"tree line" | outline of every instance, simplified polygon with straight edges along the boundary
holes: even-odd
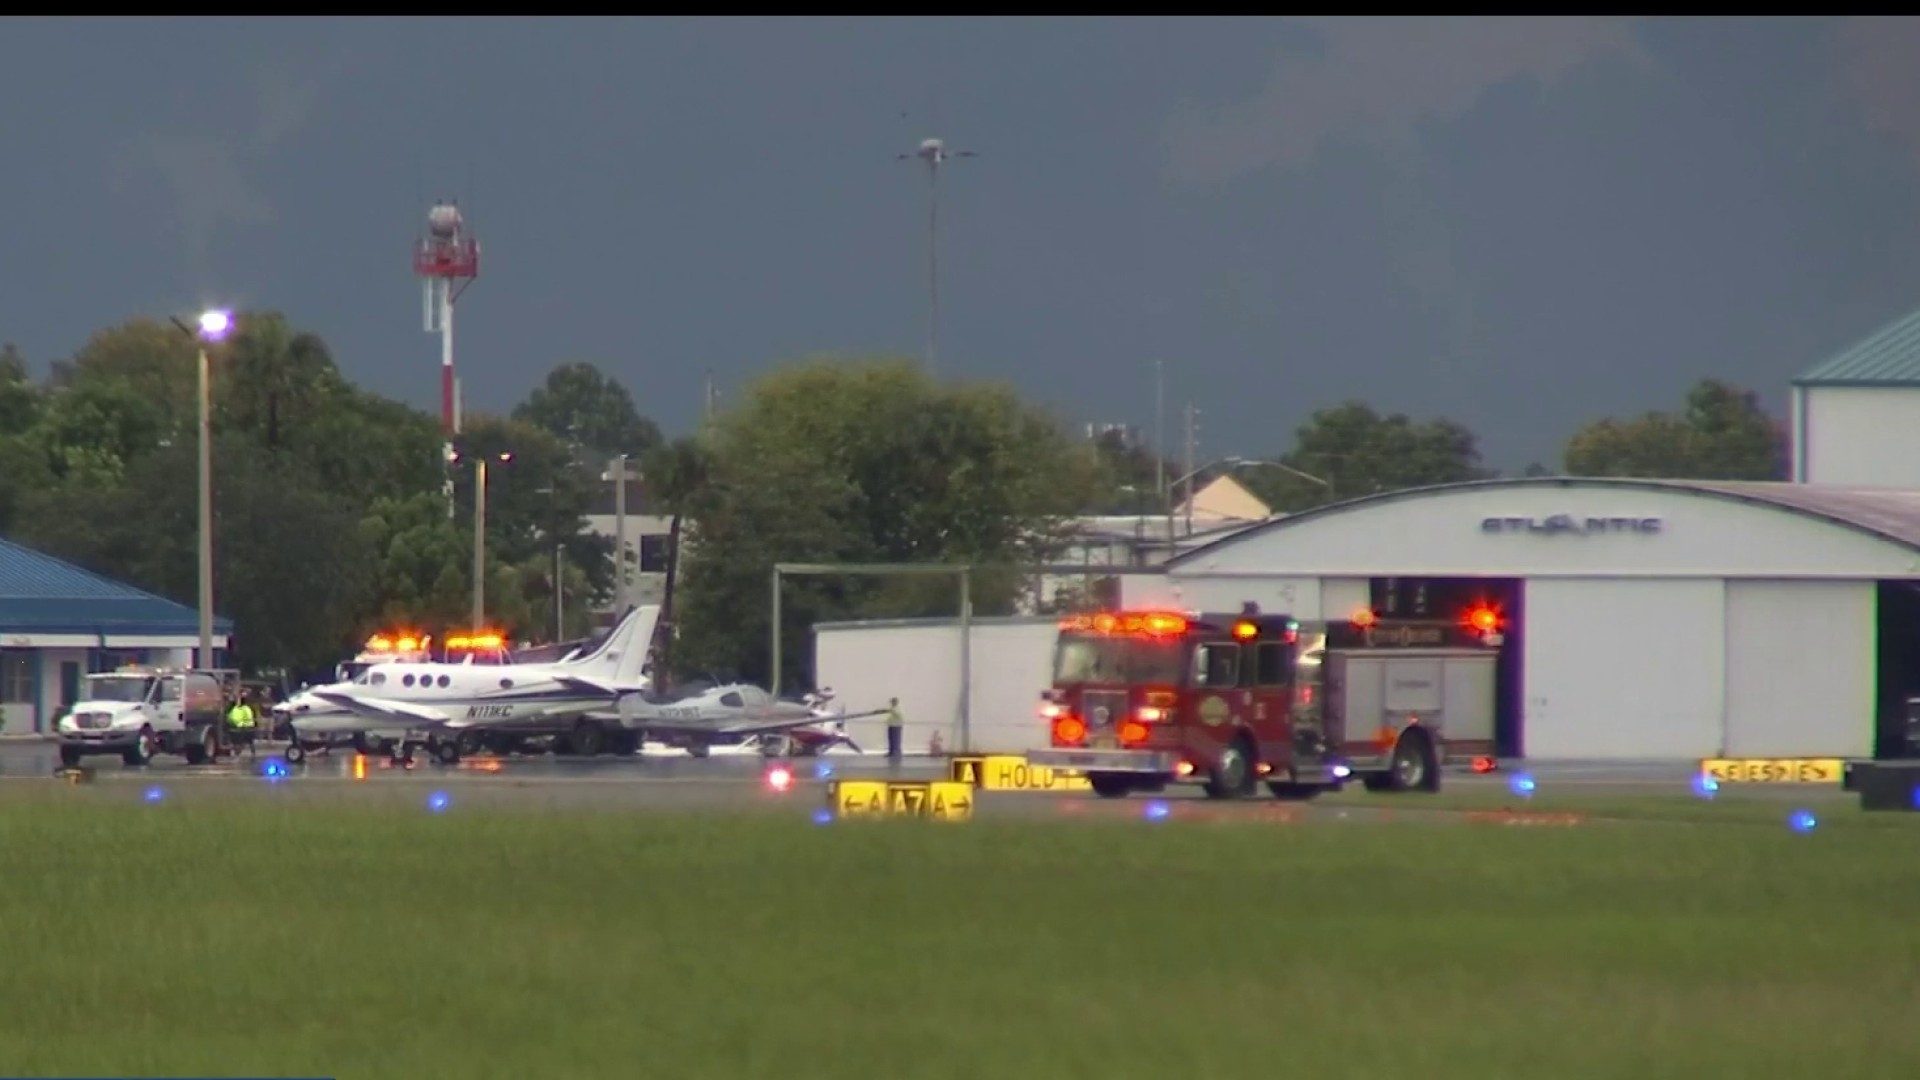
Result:
[[[325,670],[379,627],[406,621],[432,633],[468,623],[472,581],[475,457],[513,456],[489,470],[486,494],[487,619],[519,640],[582,636],[615,589],[613,542],[584,528],[587,512],[610,488],[602,474],[613,456],[626,454],[655,511],[671,515],[669,669],[768,681],[769,572],[774,561],[1025,565],[1057,559],[1079,514],[1147,512],[1157,466],[1149,450],[1109,436],[1091,440],[1003,385],[933,382],[913,360],[820,357],[771,368],[695,432],[669,442],[621,384],[588,363],[564,363],[506,416],[468,415],[463,424],[450,514],[438,418],[353,385],[321,339],[274,312],[249,313],[211,354],[216,607],[236,620],[236,656],[250,670]],[[36,381],[16,349],[0,350],[0,532],[27,545],[191,606],[197,586],[197,344],[170,324],[138,319],[101,331]],[[1277,510],[1289,512],[1372,492],[1486,476],[1472,432],[1446,419],[1419,421],[1350,403],[1315,413],[1276,459],[1295,470],[1245,469],[1241,480]],[[1769,480],[1784,470],[1785,437],[1750,394],[1711,380],[1694,388],[1681,412],[1594,423],[1568,442],[1565,473]],[[806,683],[808,627],[826,619],[952,615],[958,602],[951,578],[905,576],[796,578],[783,593],[784,687]],[[1031,583],[1010,571],[972,581],[977,614],[1012,612]]]
[[[1484,465],[1475,433],[1463,425],[1445,418],[1417,420],[1401,413],[1381,414],[1363,402],[1353,401],[1315,412],[1296,430],[1293,446],[1266,459],[1287,468],[1265,469],[1257,463],[1233,468],[1235,478],[1278,513],[1296,513],[1324,504],[1395,490],[1497,477],[1499,472]],[[1765,411],[1756,394],[1715,378],[1693,384],[1678,410],[1648,412],[1634,418],[1602,418],[1572,434],[1557,468],[1535,462],[1522,470],[1522,475],[1773,481],[1788,479],[1790,438],[1784,425]],[[1141,512],[1142,492],[1151,493],[1157,477],[1178,478],[1182,470],[1115,432],[1095,439],[1106,479],[1101,512],[1120,514]],[[1194,483],[1201,486],[1230,467],[1202,468]],[[1172,497],[1184,499],[1185,484]]]

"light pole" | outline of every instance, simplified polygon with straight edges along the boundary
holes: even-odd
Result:
[[[928,277],[929,299],[926,367],[930,375],[936,364],[939,311],[938,282],[938,176],[940,168],[950,159],[978,157],[974,151],[949,151],[943,139],[929,138],[923,140],[915,152],[896,155],[899,160],[918,158],[926,163],[929,185],[928,234]]]
[[[224,341],[233,328],[232,313],[218,308],[201,312],[191,329],[174,317],[173,323],[197,342],[198,512],[198,649],[194,666],[204,669],[212,668],[213,610],[210,364],[209,346]]]
[[[601,477],[603,481],[611,481],[614,486],[615,527],[616,539],[614,558],[616,571],[615,590],[615,619],[623,618],[627,610],[628,578],[626,535],[626,507],[628,454],[621,454],[614,457]],[[711,401],[711,390],[709,384],[709,405]]]
[[[512,452],[502,452],[492,455],[479,455],[475,457],[475,497],[473,572],[472,630],[477,633],[485,624],[484,608],[485,596],[485,532],[487,483],[489,459],[508,464],[513,460]]]

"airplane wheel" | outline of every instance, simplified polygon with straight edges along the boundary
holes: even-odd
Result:
[[[590,757],[599,755],[605,748],[605,734],[599,724],[591,722],[583,722],[573,732],[570,740],[574,751],[581,756]]]
[[[297,737],[291,740],[284,753],[285,758],[289,764],[298,765],[306,758],[306,751]]]
[[[454,741],[440,741],[431,748],[436,760],[445,765],[456,765],[460,759],[461,754],[459,746]]]

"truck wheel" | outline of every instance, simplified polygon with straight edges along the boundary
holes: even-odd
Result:
[[[1410,791],[1438,792],[1440,782],[1431,740],[1423,730],[1405,733],[1396,745],[1390,768],[1393,791]]]
[[[1133,789],[1131,778],[1124,774],[1102,773],[1088,773],[1089,784],[1097,796],[1104,798],[1123,798],[1130,794]]]
[[[1203,788],[1207,797],[1215,799],[1232,799],[1243,798],[1253,793],[1256,784],[1253,759],[1249,739],[1243,734],[1238,736],[1221,751],[1214,765],[1209,771],[1209,778]]]
[[[78,747],[70,746],[61,746],[59,752],[61,763],[66,767],[71,768],[78,767],[84,758]]]
[[[151,729],[143,727],[136,738],[136,742],[121,754],[125,765],[135,767],[147,765],[155,755],[157,741]]]

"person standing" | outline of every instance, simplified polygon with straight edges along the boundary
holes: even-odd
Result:
[[[904,722],[897,697],[890,698],[886,712],[887,728],[887,755],[890,761],[897,764],[902,759],[902,751]]]

